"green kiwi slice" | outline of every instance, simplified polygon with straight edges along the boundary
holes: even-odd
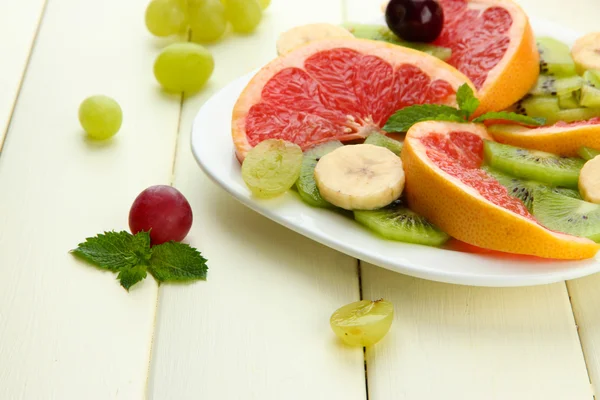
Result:
[[[433,246],[440,246],[450,239],[450,236],[443,232],[438,228],[429,222],[423,217],[405,207],[400,201],[396,201],[389,206],[378,210],[362,211],[354,210],[354,216],[355,220],[370,230],[387,239],[397,241]]]
[[[387,148],[395,154],[400,155],[402,148],[403,144],[400,142],[375,131],[369,135],[366,139],[364,143],[382,147]]]
[[[575,91],[575,92],[564,94],[558,96],[558,104],[561,109],[573,109],[580,108],[580,102],[579,98],[580,98],[581,91]]]
[[[514,105],[515,112],[532,117],[544,117],[548,126],[560,121],[571,122],[586,120],[600,116],[600,108],[589,108],[581,107],[569,109],[561,109],[559,105],[559,96],[526,96]]]
[[[448,48],[422,43],[410,42],[402,40],[395,35],[387,26],[379,25],[362,24],[354,23],[347,23],[342,26],[347,29],[357,38],[381,41],[424,52],[436,57],[444,61],[448,60],[451,56],[452,50]]]
[[[580,105],[584,107],[593,108],[600,108],[600,88],[591,85],[585,84],[581,90]]]
[[[593,108],[579,107],[581,108],[569,109],[564,109],[557,112],[553,117],[547,118],[546,123],[549,124],[553,124],[559,121],[568,122],[574,122],[587,120],[596,117],[600,117],[600,108]]]
[[[600,150],[598,150],[588,147],[581,147],[578,151],[578,155],[585,160],[588,161],[596,157],[596,156],[600,155]]]
[[[534,199],[540,191],[545,191],[549,190],[555,193],[561,194],[565,196],[580,199],[582,198],[578,190],[556,187],[552,187],[539,182],[521,179],[511,176],[489,167],[490,166],[483,166],[482,169],[495,179],[502,185],[507,188],[509,194],[513,197],[517,198],[522,201],[531,213]]]
[[[314,176],[314,171],[319,159],[325,155],[338,148],[344,145],[338,141],[331,141],[314,147],[304,152],[300,171],[300,175],[296,183],[296,187],[301,198],[304,202],[314,207],[318,207],[325,208],[332,207],[334,206],[321,197]]]
[[[538,222],[549,229],[577,236],[588,238],[596,242],[600,242],[600,205],[550,192],[542,192],[533,200],[533,214]]]
[[[574,62],[572,58],[569,46],[564,43],[552,38],[546,37],[541,37],[536,40],[539,53],[540,53],[540,73],[545,74],[559,76],[567,76],[576,75],[576,71]]]
[[[587,84],[595,87],[600,89],[600,71],[598,70],[588,70],[584,72],[583,77]]]
[[[533,117],[540,117],[549,118],[561,110],[556,96],[526,96],[515,104],[515,112]]]
[[[568,158],[549,153],[521,148],[489,141],[484,141],[484,151],[485,161],[492,167],[500,171],[518,178],[532,180],[554,186],[558,186],[577,189],[578,183],[579,173],[585,162],[579,158]]]
[[[536,96],[550,95],[553,96],[569,94],[581,89],[584,83],[584,79],[578,76],[562,77],[557,77],[549,75],[540,75],[534,87],[530,90],[529,94]]]

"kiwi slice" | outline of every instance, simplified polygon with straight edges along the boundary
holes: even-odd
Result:
[[[600,116],[600,108],[589,108],[581,107],[569,109],[561,109],[559,105],[559,98],[556,96],[527,96],[514,105],[515,112],[532,117],[544,117],[548,126],[560,121],[571,122],[586,120]]]
[[[580,171],[585,162],[579,158],[568,158],[545,152],[534,150],[525,149],[486,140],[484,144],[484,154],[486,162],[492,167],[500,171],[518,178],[537,181],[543,183],[553,186],[559,186],[576,189],[578,188],[578,180]]]
[[[388,149],[397,155],[400,155],[402,148],[403,144],[396,140],[390,138],[378,132],[374,132],[369,135],[366,139],[364,143],[367,144],[371,144],[377,146],[383,147]]]
[[[521,200],[531,213],[534,199],[540,191],[550,191],[561,194],[565,196],[580,199],[582,198],[578,190],[556,187],[552,187],[539,182],[521,179],[511,176],[492,168],[488,166],[483,166],[482,169],[499,182],[502,186],[506,187],[510,195]]]
[[[322,197],[318,189],[314,176],[314,171],[319,159],[325,155],[338,148],[344,145],[338,141],[331,141],[314,147],[304,152],[300,171],[300,175],[296,183],[296,187],[301,198],[304,202],[314,207],[322,207],[320,208],[334,207]]]
[[[451,56],[452,50],[448,48],[422,43],[411,42],[405,41],[397,37],[387,26],[379,25],[362,24],[354,23],[349,23],[342,25],[347,29],[357,38],[381,41],[424,52],[436,57],[444,61],[448,60]]]
[[[564,94],[558,96],[558,104],[561,109],[571,109],[580,108],[580,103],[579,99],[580,97],[581,91],[575,91],[575,92]]]
[[[593,108],[600,108],[600,88],[590,85],[586,84],[582,87],[581,92],[580,105],[584,107]]]
[[[404,206],[401,201],[397,201],[388,206],[378,210],[362,211],[354,210],[354,216],[355,220],[366,227],[384,238],[391,240],[433,246],[440,246],[450,239],[450,236],[445,233],[422,217]]]
[[[540,73],[557,76],[569,76],[576,75],[576,71],[574,62],[572,58],[569,46],[555,39],[547,37],[541,37],[536,40],[539,53],[540,53]]]
[[[596,157],[596,156],[600,155],[600,150],[598,150],[588,147],[581,147],[578,151],[578,155],[585,160],[588,161]]]
[[[580,108],[570,109],[566,109],[558,111],[555,115],[547,119],[546,124],[553,124],[559,121],[567,122],[571,122],[584,121],[596,117],[600,117],[600,108],[586,108],[582,107]]]
[[[560,110],[557,96],[527,96],[516,103],[514,107],[517,113],[527,115],[533,117],[543,117],[548,118],[552,116]]]
[[[600,71],[598,70],[587,70],[583,75],[583,79],[585,80],[587,84],[595,87],[600,89]]]
[[[580,90],[584,83],[584,79],[578,76],[562,77],[557,77],[549,75],[540,75],[534,87],[530,90],[529,94],[536,96],[552,95],[551,96],[570,94],[578,90]]]
[[[600,243],[600,205],[550,192],[542,192],[533,200],[533,214],[538,222],[549,229],[569,234],[576,236],[585,237]]]

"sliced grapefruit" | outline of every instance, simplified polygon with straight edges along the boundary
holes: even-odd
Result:
[[[559,122],[551,126],[547,126],[532,128],[514,125],[503,125],[501,124],[489,126],[489,131],[496,141],[520,147],[545,151],[565,156],[577,156],[579,148],[586,147],[600,149],[600,118],[594,118],[587,121],[581,121],[569,123]]]
[[[335,38],[312,42],[276,59],[259,71],[249,83],[238,99],[232,114],[232,134],[238,159],[242,161],[249,150],[263,140],[275,138],[291,141],[305,149],[323,142],[334,140],[348,141],[363,138],[373,131],[379,130],[396,110],[415,104],[432,103],[456,106],[456,90],[464,83],[472,84],[465,76],[454,68],[434,57],[421,52],[385,43],[359,39]]]
[[[594,257],[600,246],[590,240],[554,232],[539,225],[521,201],[509,195],[507,189],[480,168],[483,161],[483,139],[491,139],[483,125],[427,121],[414,125],[407,134],[402,152],[406,178],[405,192],[409,206],[456,239],[478,247],[510,253],[557,259],[584,259]]]
[[[434,44],[452,49],[452,56],[446,61],[469,77],[478,90],[478,96],[481,102],[477,114],[489,111],[497,111],[510,106],[524,96],[536,82],[539,74],[539,55],[528,17],[518,5],[510,0],[439,0],[444,12],[444,29]]]

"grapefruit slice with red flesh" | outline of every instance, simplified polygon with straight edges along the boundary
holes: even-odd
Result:
[[[600,118],[595,118],[588,120],[568,123],[564,122],[559,122],[551,126],[536,127],[532,129],[516,125],[505,125],[501,124],[489,126],[489,131],[496,141],[520,147],[544,151],[570,157],[577,156],[578,150],[583,146],[598,149],[600,149]]]
[[[481,102],[477,114],[505,109],[523,97],[535,83],[539,74],[539,55],[532,30],[527,16],[517,4],[510,0],[438,0],[444,11],[444,28],[434,44],[452,49],[452,54],[448,62],[469,77],[478,90],[478,96]]]
[[[506,188],[480,168],[483,161],[483,140],[491,138],[483,125],[428,121],[414,125],[407,134],[401,156],[403,161],[406,179],[405,192],[409,206],[456,239],[478,247],[510,253],[557,259],[584,259],[594,257],[600,246],[590,240],[551,231],[538,224],[521,201],[509,195]]]
[[[464,83],[472,84],[465,76],[454,68],[434,57],[421,52],[381,42],[344,38],[336,38],[312,42],[276,59],[259,71],[251,80],[236,102],[232,117],[232,134],[238,159],[242,161],[249,150],[263,140],[275,138],[291,141],[305,149],[323,142],[334,140],[349,141],[366,137],[369,133],[379,130],[396,110],[415,104],[433,103],[456,106],[456,90]]]

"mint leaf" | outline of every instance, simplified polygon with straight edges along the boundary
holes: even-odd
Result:
[[[466,84],[462,84],[457,91],[456,95],[456,99],[460,110],[464,112],[467,119],[474,113],[479,106],[480,102],[475,96],[473,91],[470,86]]]
[[[146,266],[142,265],[138,265],[131,267],[127,267],[120,270],[117,277],[120,281],[121,286],[123,286],[129,292],[130,287],[142,280],[146,278],[147,275]]]
[[[148,270],[158,282],[179,281],[186,281],[202,279],[206,279],[207,272],[206,259],[201,255],[199,251],[186,244],[175,242],[167,242],[152,248],[152,257],[148,266]]]
[[[150,237],[148,232],[140,232],[134,236],[125,231],[117,232],[112,231],[100,234],[95,237],[87,238],[85,242],[79,244],[77,248],[71,251],[74,255],[100,268],[115,272],[119,271],[125,268],[148,264],[147,263],[151,256],[150,243]]]
[[[473,122],[483,122],[487,120],[491,120],[512,121],[520,124],[532,126],[540,126],[546,124],[546,119],[542,117],[530,117],[525,115],[519,114],[512,112],[501,111],[499,112],[489,112],[482,115],[474,119]]]
[[[410,127],[418,122],[429,120],[441,120],[459,122],[466,122],[460,111],[450,106],[440,105],[424,104],[410,106],[397,111],[390,117],[383,128],[386,132],[406,132]]]

